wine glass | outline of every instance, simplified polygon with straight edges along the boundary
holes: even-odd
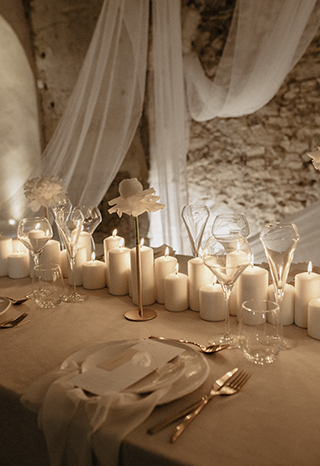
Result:
[[[18,225],[17,232],[17,237],[24,246],[29,250],[34,262],[34,266],[39,266],[39,257],[43,250],[46,243],[52,238],[53,234],[52,228],[47,218],[43,217],[34,217],[32,218],[25,218],[20,221]],[[30,298],[34,297],[32,292],[27,295]]]
[[[242,273],[251,262],[251,250],[249,244],[244,236],[238,235],[226,235],[224,236],[210,236],[206,243],[203,255],[203,262],[211,271],[215,275],[223,290],[225,301],[225,331],[223,335],[219,335],[209,342],[213,344],[229,344],[229,348],[238,348],[238,336],[230,332],[229,300],[233,287],[236,281]]]
[[[182,218],[185,224],[191,245],[193,256],[195,257],[199,256],[199,252],[202,239],[206,225],[210,216],[210,212],[207,206],[203,205],[185,205],[182,210]]]
[[[92,251],[95,251],[95,243],[93,238],[93,234],[95,230],[102,220],[102,216],[100,211],[98,207],[93,206],[89,205],[83,205],[76,207],[80,209],[84,217],[83,228],[82,226],[82,231],[88,233],[90,236],[91,247]],[[91,253],[90,256],[91,258]]]
[[[212,228],[212,235],[218,236],[225,235],[233,234],[233,235],[237,234],[246,237],[248,236],[250,231],[248,222],[246,216],[242,214],[237,214],[221,214],[217,215],[213,223]]]
[[[67,208],[56,209],[56,222],[62,239],[66,248],[70,267],[71,274],[73,274],[73,291],[69,296],[64,296],[63,301],[68,302],[82,302],[88,297],[85,295],[80,295],[76,289],[76,282],[75,265],[77,249],[84,218],[80,209],[76,208],[72,208],[71,211]]]
[[[260,239],[265,251],[268,261],[271,275],[275,291],[275,295],[276,301],[279,306],[281,313],[281,305],[284,293],[285,286],[287,281],[288,275],[295,251],[300,237],[298,230],[295,224],[282,222],[267,223],[260,234]],[[293,342],[282,337],[281,349],[288,349],[293,346]]]

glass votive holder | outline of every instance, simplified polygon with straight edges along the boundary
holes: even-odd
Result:
[[[280,310],[278,304],[271,301],[254,299],[246,301],[242,304],[239,323],[239,344],[244,355],[247,360],[256,364],[262,365],[274,362],[280,352],[282,339],[282,328]]]
[[[62,300],[62,296],[64,295],[64,283],[60,265],[56,264],[49,264],[41,265],[41,264],[34,267],[34,272],[32,280],[33,293],[33,297],[38,306],[46,309],[53,308],[60,304]]]

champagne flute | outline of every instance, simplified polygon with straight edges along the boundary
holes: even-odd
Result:
[[[84,218],[83,226],[81,231],[88,233],[90,236],[91,246],[92,252],[96,251],[95,250],[95,243],[93,238],[93,234],[95,230],[102,220],[102,216],[100,211],[98,207],[93,206],[89,205],[84,205],[76,207],[80,209],[83,214]]]
[[[61,208],[56,210],[56,221],[60,235],[64,243],[66,249],[70,267],[70,271],[73,276],[73,291],[70,295],[64,296],[63,301],[66,302],[82,302],[88,297],[78,293],[76,287],[76,281],[75,266],[77,249],[81,230],[83,225],[84,217],[80,209],[78,208],[73,208],[70,212],[69,208],[65,209]]]
[[[53,234],[52,228],[47,218],[43,217],[34,217],[32,218],[25,218],[20,221],[18,225],[17,232],[17,237],[24,246],[29,250],[34,262],[34,266],[39,266],[39,257],[43,250],[46,243],[52,238]],[[32,298],[33,296],[33,292],[27,294],[27,297]]]
[[[271,275],[275,291],[276,302],[279,306],[281,314],[281,305],[290,268],[300,236],[297,228],[295,224],[282,222],[267,223],[260,234],[260,239],[265,251],[268,261]],[[282,339],[281,349],[290,349],[293,345],[293,341],[283,338]]]
[[[234,285],[236,281],[242,273],[251,262],[252,256],[250,247],[244,236],[238,235],[226,235],[224,236],[210,236],[206,243],[203,255],[203,262],[216,277],[222,288],[225,300],[225,331],[223,335],[219,335],[210,342],[212,344],[229,344],[229,348],[238,348],[238,335],[232,334],[230,328],[229,303],[229,299]]]
[[[185,224],[191,245],[192,253],[194,257],[199,256],[199,252],[204,231],[210,215],[210,212],[207,206],[203,205],[185,205],[182,210],[182,218]]]
[[[232,235],[240,235],[246,237],[248,237],[250,231],[248,222],[246,216],[243,214],[237,214],[218,214],[215,219],[212,226],[212,235],[217,236],[234,234]]]

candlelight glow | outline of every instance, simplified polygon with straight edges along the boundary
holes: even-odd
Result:
[[[91,256],[93,263],[95,260],[95,256],[96,258],[95,251],[94,253],[93,251]]]
[[[142,238],[140,242],[140,246],[141,248],[144,244],[144,238]]]
[[[112,235],[114,238],[117,234],[117,229],[115,229],[114,231],[113,229]]]
[[[175,274],[177,275],[179,271],[179,263],[177,263],[175,267]]]
[[[313,265],[311,261],[309,261],[308,266],[308,273],[310,274],[311,273],[313,269]]]
[[[119,248],[123,247],[124,243],[124,238],[121,238],[119,242]]]
[[[169,254],[169,249],[170,248],[166,247],[165,252],[165,256],[166,258]]]

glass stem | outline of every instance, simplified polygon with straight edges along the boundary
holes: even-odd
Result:
[[[70,257],[70,269],[71,273],[73,276],[73,294],[76,295],[76,282],[75,265],[75,257]]]
[[[230,335],[230,324],[229,305],[229,300],[233,287],[233,285],[225,285],[222,287],[223,289],[225,301],[225,335],[228,336]]]
[[[40,254],[39,253],[37,254],[38,253],[33,253],[32,256],[33,256],[34,266],[38,266],[39,264],[39,258]]]

